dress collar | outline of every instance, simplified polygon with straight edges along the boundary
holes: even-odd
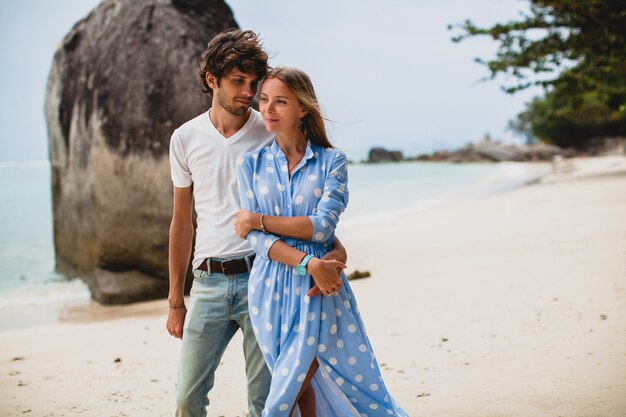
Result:
[[[286,160],[286,157],[284,153],[277,143],[276,139],[274,139],[271,144],[269,150],[274,156],[282,158]],[[307,145],[304,156],[303,161],[307,161],[316,156],[316,152],[313,151],[312,146],[316,146],[310,142],[310,138],[307,142]]]

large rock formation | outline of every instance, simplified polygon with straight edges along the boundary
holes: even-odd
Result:
[[[211,101],[201,91],[196,76],[200,56],[208,41],[221,30],[237,26],[230,9],[223,1],[205,0],[105,0],[67,34],[55,54],[48,81],[45,108],[48,127],[52,176],[55,244],[58,270],[65,274],[82,276],[90,284],[94,298],[107,303],[129,302],[165,296],[167,292],[168,225],[171,217],[172,191],[167,154],[170,135],[177,126],[207,109]]]

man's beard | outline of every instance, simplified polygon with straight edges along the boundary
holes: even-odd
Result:
[[[245,115],[249,107],[244,105],[236,106],[232,104],[227,102],[226,98],[218,92],[216,96],[217,100],[221,107],[222,107],[228,112],[233,115],[237,116],[241,116]]]

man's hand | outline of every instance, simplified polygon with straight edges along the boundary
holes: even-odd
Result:
[[[245,239],[249,232],[254,229],[260,226],[260,215],[246,210],[237,210],[237,218],[235,224],[235,231],[240,238]]]
[[[182,339],[183,335],[183,328],[185,316],[187,311],[185,307],[175,308],[169,308],[169,309],[166,327],[169,333],[173,336],[177,338]]]
[[[343,264],[347,264],[347,253],[344,246],[341,243],[338,238],[335,237],[334,245],[332,250],[327,253],[321,260],[335,260],[340,262]],[[344,268],[338,268],[337,271],[340,275],[343,269]]]
[[[331,260],[338,261],[341,265],[336,266],[336,270],[341,282],[341,275],[342,271],[346,268],[347,257],[347,253],[344,246],[341,243],[337,237],[335,237],[333,249],[327,253],[324,257],[320,258],[323,260]],[[317,283],[311,288],[307,294],[309,297],[313,297],[324,294]],[[338,292],[343,284],[344,283],[340,282]]]
[[[307,294],[309,297],[313,297],[318,296],[323,294],[316,283],[308,292]]]

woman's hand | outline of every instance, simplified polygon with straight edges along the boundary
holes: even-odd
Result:
[[[340,271],[346,268],[345,264],[336,260],[327,260],[315,258],[312,258],[307,265],[307,272],[311,275],[315,282],[315,286],[309,291],[308,296],[314,296],[319,294],[328,295],[335,295],[340,292],[343,285],[340,274]]]
[[[236,215],[237,217],[235,224],[235,231],[240,238],[245,239],[249,232],[255,229],[260,228],[260,215],[246,210],[239,210]]]

